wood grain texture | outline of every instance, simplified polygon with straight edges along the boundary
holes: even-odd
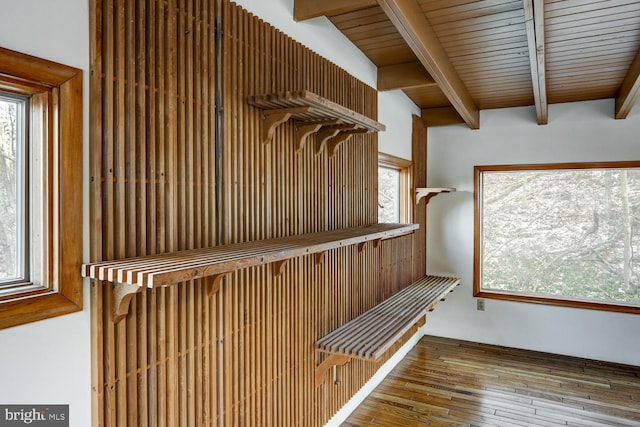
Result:
[[[466,86],[459,76],[450,59],[451,54],[445,51],[441,41],[433,26],[421,9],[416,0],[378,0],[379,4],[418,59],[426,69],[470,128],[475,129],[479,128],[479,111],[473,98]]]
[[[447,58],[479,109],[487,109],[537,105],[538,122],[545,123],[545,104],[609,98],[617,98],[616,118],[626,117],[636,98],[638,52],[640,48],[640,3],[630,0],[590,0],[585,2],[569,0],[485,0],[481,1],[459,0],[416,0],[419,7],[406,8],[398,19],[407,23],[424,17],[432,28]],[[324,10],[334,25],[380,68],[392,67],[418,60],[408,43],[403,40],[401,28],[396,28],[378,5],[354,10]],[[451,106],[448,89],[437,78],[440,88],[422,88],[402,89],[421,109]],[[398,2],[412,7],[413,2]]]
[[[615,115],[616,119],[625,119],[635,104],[640,94],[640,49],[638,53],[631,64],[616,97],[615,106]]]
[[[326,232],[319,232],[207,248],[170,252],[164,254],[84,264],[82,270],[85,277],[140,287],[154,288],[172,285],[189,280],[224,274],[238,269],[284,261],[291,258],[323,252],[340,247],[344,247],[356,244],[365,246],[366,242],[393,238],[413,233],[419,226],[412,224],[375,224],[367,226],[356,227]]]
[[[544,16],[544,4],[543,0],[524,0],[524,12],[531,72],[534,99],[538,124],[542,125],[548,123],[548,107],[546,89],[546,66]]]
[[[499,425],[504,426],[636,426],[640,424],[640,368],[636,367],[468,342],[436,337],[426,336],[419,343],[351,415],[343,425],[347,427],[359,426],[444,425],[469,426]]]
[[[349,11],[361,9],[377,5],[375,0],[326,0],[322,2],[318,2],[313,0],[299,0],[294,3],[294,19],[297,21],[309,19],[316,17],[328,15],[332,15]]]
[[[82,222],[82,192],[76,187],[82,180],[83,99],[81,70],[0,47],[0,91],[16,94],[28,99],[25,116],[29,116],[26,143],[31,147],[27,151],[34,162],[28,161],[27,180],[34,192],[27,200],[28,210],[34,224],[38,224],[29,232],[34,241],[39,240],[26,263],[30,265],[32,283],[28,282],[5,287],[0,296],[0,329],[28,323],[82,310],[83,304],[83,283],[76,270],[82,259],[82,234],[78,227]]]
[[[621,1],[595,1],[588,4],[572,1],[566,2],[551,0],[545,0],[545,23],[549,103],[568,102],[586,99],[615,98],[619,91],[627,74],[634,74],[630,68],[640,45],[638,26],[640,19],[640,6],[637,2]]]
[[[411,62],[407,63],[390,65],[382,67],[378,67],[378,78],[377,87],[379,91],[383,91],[421,87],[437,86],[434,80],[419,62]]]
[[[440,107],[434,108],[422,109],[421,114],[423,122],[427,127],[440,126],[446,126],[459,124],[463,124],[464,122],[455,109],[451,107]]]
[[[390,347],[412,327],[422,319],[442,299],[460,283],[460,279],[440,276],[427,276],[418,280],[354,319],[348,322],[316,341],[315,346],[320,352],[360,359],[374,361],[378,360],[383,354]]]
[[[316,154],[315,135],[302,147],[293,120],[277,127],[270,145],[261,142],[262,110],[246,103],[250,95],[307,90],[370,119],[377,120],[377,92],[228,0],[193,0],[157,1],[92,0],[91,137],[91,262],[163,254],[370,225],[377,223],[377,135],[356,133],[331,156],[326,151]],[[118,325],[110,319],[114,306],[110,283],[92,279],[93,423],[106,426],[132,426],[323,425],[415,331],[413,327],[375,363],[356,361],[338,369],[342,383],[315,387],[315,341],[408,285],[413,279],[414,235],[367,244],[361,253],[356,246],[345,246],[292,258],[275,270],[270,264],[238,269],[215,279],[187,278],[174,287],[147,289],[132,296],[130,311]]]
[[[427,186],[427,149],[428,145],[427,136],[427,129],[423,121],[419,116],[412,115],[412,157],[413,161],[412,182],[410,193],[411,195],[415,194],[417,188],[422,188]],[[416,233],[414,236],[413,248],[414,258],[412,266],[412,282],[427,274],[426,265],[427,261],[426,246],[427,202],[415,204],[412,210],[412,222],[420,226],[424,233]]]

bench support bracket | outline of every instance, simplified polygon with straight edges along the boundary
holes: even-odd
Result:
[[[285,259],[283,260],[275,261],[272,265],[274,278],[275,278],[282,275],[284,271],[285,266],[288,260],[289,259]]]
[[[219,291],[221,284],[222,280],[225,276],[228,273],[220,273],[222,274],[218,274],[211,276],[208,278],[207,287],[207,296],[210,297],[217,293]]]
[[[326,372],[332,367],[334,367],[338,365],[342,366],[349,362],[352,359],[348,356],[336,354],[330,354],[327,358],[316,367],[315,372],[315,383],[317,387],[322,384],[324,380]],[[334,374],[334,383],[335,381],[335,372]]]

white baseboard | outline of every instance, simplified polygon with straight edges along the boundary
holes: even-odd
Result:
[[[387,361],[380,368],[366,384],[325,424],[325,427],[339,427],[349,416],[362,402],[382,381],[391,371],[406,355],[418,342],[424,335],[424,326],[418,329],[416,333]]]

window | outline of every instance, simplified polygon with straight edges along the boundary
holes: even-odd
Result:
[[[0,48],[0,329],[76,311],[82,310],[82,280],[80,274],[82,255],[82,211],[82,77],[81,70]]]
[[[475,167],[475,252],[474,295],[489,298],[495,298],[607,310],[640,313],[640,162],[618,162],[612,163],[482,166]]]
[[[28,126],[25,113],[28,102],[26,98],[0,92],[0,288],[6,288],[11,285],[28,282],[29,278],[29,271],[27,263],[28,256],[28,220],[27,216],[28,178],[26,163],[28,156],[26,145],[26,138]]]
[[[410,214],[410,172],[411,162],[400,158],[380,153],[379,156],[378,179],[378,223],[392,223],[409,222]]]

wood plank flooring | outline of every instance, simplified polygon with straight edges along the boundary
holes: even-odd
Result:
[[[640,367],[621,365],[576,358],[428,336],[423,338],[402,361],[351,415],[343,425],[347,427],[386,426],[611,426],[640,426]]]

